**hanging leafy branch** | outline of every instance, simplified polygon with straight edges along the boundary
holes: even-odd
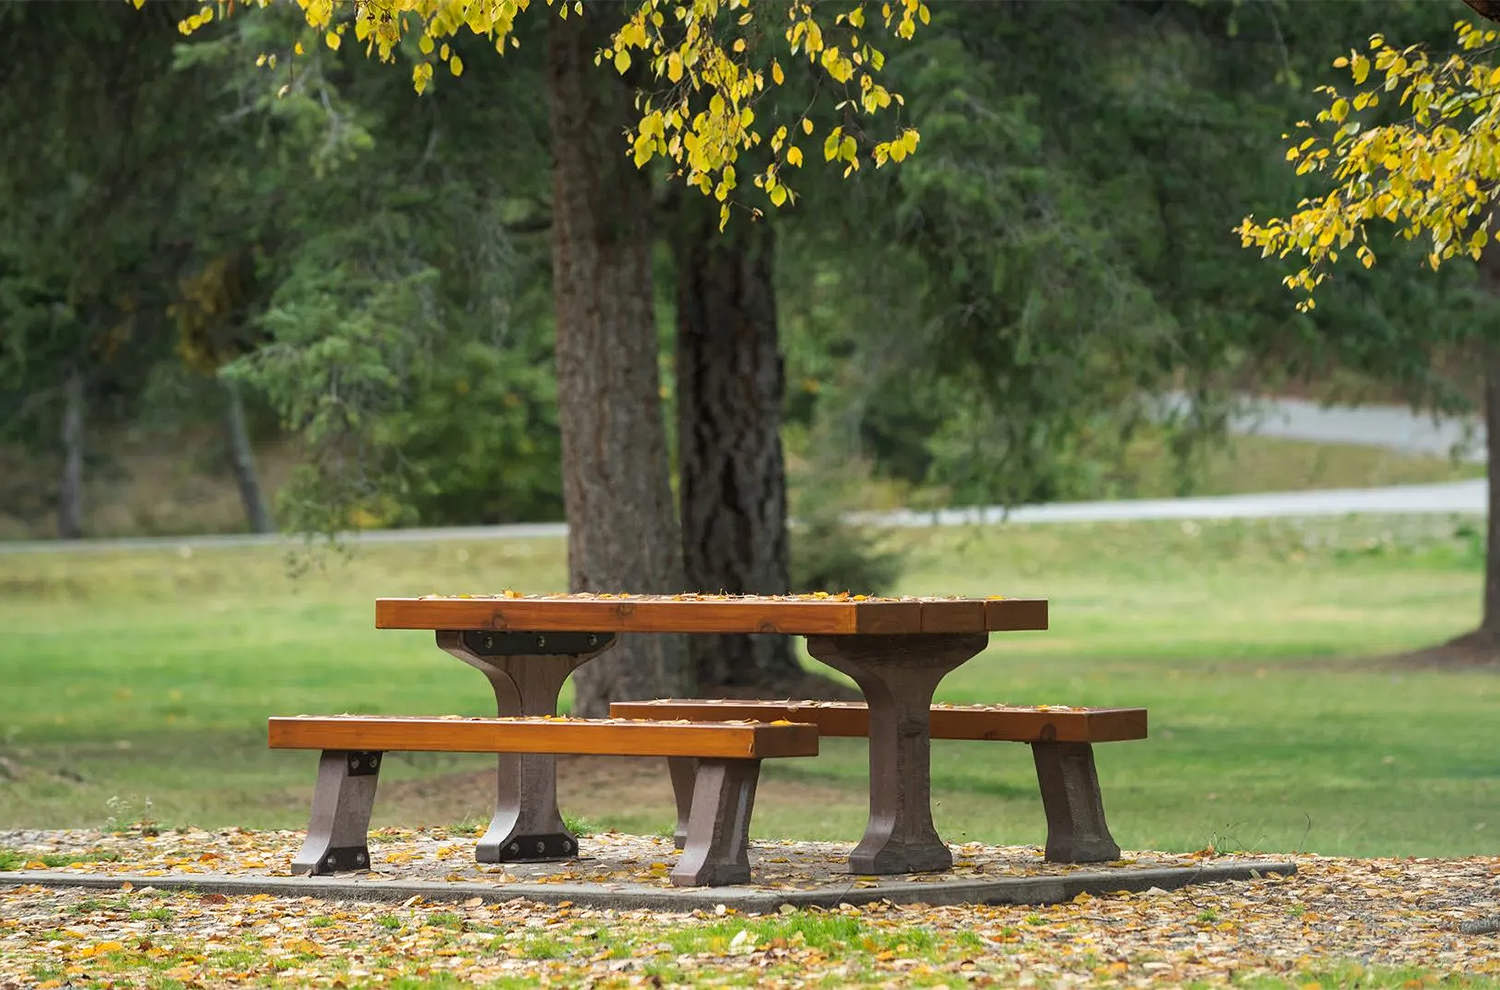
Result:
[[[776,208],[795,201],[796,194],[786,180],[789,169],[801,167],[805,155],[796,140],[815,137],[816,126],[805,111],[789,121],[756,114],[767,93],[786,84],[786,71],[758,19],[767,9],[786,10],[786,22],[781,32],[789,59],[805,58],[817,80],[842,94],[835,107],[840,119],[823,133],[822,156],[849,176],[867,159],[879,167],[915,153],[920,139],[916,129],[900,125],[888,140],[868,140],[859,121],[902,108],[903,98],[877,81],[886,56],[871,40],[876,30],[905,41],[931,18],[922,0],[858,1],[830,16],[830,5],[801,0],[773,4],[748,0],[636,0],[608,47],[597,52],[596,64],[607,63],[623,76],[642,61],[655,85],[643,87],[637,101],[639,121],[625,136],[638,168],[659,157],[668,161],[678,179],[721,202],[721,227],[728,220],[741,154],[765,145],[771,160],[753,174],[753,183]],[[430,84],[439,61],[458,77],[465,64],[448,42],[464,31],[490,39],[499,55],[519,45],[515,21],[532,6],[532,0],[296,0],[308,24],[329,48],[338,50],[350,32],[371,57],[393,62],[402,39],[415,36],[420,54],[412,69],[413,86],[420,94]],[[184,35],[234,11],[235,0],[219,0],[179,23]],[[558,17],[582,16],[586,7],[582,0],[545,0]],[[264,8],[273,0],[247,0]]]
[[[1353,50],[1332,64],[1348,71],[1354,87],[1346,92],[1330,85],[1317,88],[1329,102],[1315,117],[1318,125],[1335,127],[1329,138],[1317,133],[1316,125],[1302,120],[1285,158],[1296,163],[1297,174],[1328,173],[1335,183],[1333,190],[1300,202],[1296,213],[1260,223],[1248,216],[1237,229],[1244,246],[1261,248],[1262,257],[1300,255],[1304,267],[1282,281],[1303,296],[1296,306],[1303,312],[1315,307],[1314,291],[1328,276],[1327,269],[1352,247],[1355,258],[1367,268],[1376,262],[1367,227],[1375,219],[1395,224],[1404,238],[1429,237],[1428,262],[1433,269],[1461,254],[1477,259],[1488,242],[1494,200],[1500,183],[1500,67],[1487,64],[1500,33],[1460,21],[1454,25],[1459,50],[1438,62],[1420,45],[1397,49],[1378,34],[1371,37],[1367,53]],[[1384,100],[1395,102],[1396,121],[1371,123]]]

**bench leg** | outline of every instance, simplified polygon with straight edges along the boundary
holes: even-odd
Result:
[[[758,759],[698,759],[684,852],[669,877],[672,886],[718,886],[749,882],[748,833],[760,763]]]
[[[676,804],[677,818],[673,836],[675,848],[681,849],[685,847],[694,791],[694,781],[696,776],[698,759],[693,757],[668,757],[667,761]]]
[[[1091,744],[1085,743],[1037,742],[1031,744],[1047,822],[1046,861],[1072,863],[1110,861],[1120,858],[1120,851],[1107,826]]]
[[[292,864],[292,874],[326,875],[335,872],[368,869],[370,864],[367,836],[382,753],[362,751],[325,751],[321,754],[307,838]]]
[[[869,712],[870,813],[866,832],[849,859],[849,871],[860,874],[896,874],[950,869],[953,856],[932,825],[930,798],[930,705],[936,685],[948,672],[985,649],[989,636],[981,634],[945,634],[809,636],[806,643],[811,656],[849,675],[864,692]]]

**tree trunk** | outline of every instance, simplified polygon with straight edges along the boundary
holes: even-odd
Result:
[[[1486,562],[1482,618],[1479,633],[1493,643],[1500,643],[1500,346],[1486,344],[1483,357],[1485,370],[1484,406],[1487,456],[1488,506]]]
[[[570,586],[574,591],[670,593],[684,589],[680,537],[673,510],[661,403],[651,265],[650,192],[646,176],[627,159],[620,133],[631,111],[631,91],[619,80],[593,66],[594,54],[607,37],[601,18],[551,18],[548,65],[553,158],[553,279],[564,502],[569,528],[568,551]],[[575,714],[606,714],[608,701],[695,693],[695,679],[682,636],[625,636],[619,645],[575,673]]]
[[[1485,566],[1485,577],[1482,596],[1482,617],[1478,628],[1435,647],[1419,650],[1407,655],[1408,661],[1446,666],[1482,664],[1487,665],[1500,661],[1500,344],[1480,343],[1476,357],[1484,368],[1484,422],[1486,434],[1487,476],[1488,491]]]
[[[60,438],[63,457],[58,499],[58,535],[64,539],[77,539],[83,534],[83,470],[85,415],[85,383],[82,371],[75,366],[69,369],[64,387],[64,406]]]
[[[268,533],[274,531],[274,525],[259,484],[251,445],[245,421],[243,400],[237,384],[227,379],[219,379],[225,394],[224,423],[232,470],[238,487],[250,530],[256,533]]]
[[[769,224],[738,219],[722,234],[718,231],[718,203],[686,190],[682,195],[675,243],[678,317],[676,354],[679,485],[685,571],[689,587],[708,592],[784,594],[789,590],[785,476],[780,433],[783,372],[772,274],[774,239]],[[785,696],[803,677],[789,637],[768,635],[696,636],[689,642],[700,683],[722,694],[744,694],[747,687]]]

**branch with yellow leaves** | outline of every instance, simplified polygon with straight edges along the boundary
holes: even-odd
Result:
[[[791,121],[764,120],[756,113],[765,94],[787,80],[779,51],[770,51],[773,31],[758,31],[757,16],[769,8],[787,12],[780,30],[788,59],[805,58],[816,77],[833,83],[844,95],[835,108],[846,115],[874,119],[885,113],[898,114],[905,101],[878,81],[887,56],[871,39],[878,32],[906,41],[931,17],[924,0],[851,0],[830,16],[831,5],[802,0],[774,4],[744,0],[637,0],[608,10],[629,12],[608,47],[597,53],[596,64],[609,64],[622,75],[642,59],[657,87],[638,95],[639,120],[626,136],[635,163],[641,168],[657,157],[667,160],[678,180],[721,202],[721,229],[740,181],[736,169],[742,154],[765,145],[771,160],[751,181],[776,208],[796,201],[786,176],[805,161],[797,137],[813,137],[817,128],[805,112]],[[370,57],[393,62],[402,38],[415,35],[420,56],[412,68],[413,86],[420,94],[432,83],[437,63],[445,64],[453,76],[462,75],[464,64],[449,42],[464,31],[489,39],[499,56],[519,44],[514,25],[533,0],[297,0],[307,24],[335,51],[351,32]],[[915,153],[920,139],[916,129],[899,125],[889,139],[872,141],[863,154],[855,134],[866,132],[838,122],[823,135],[823,158],[850,175],[869,159],[877,168]],[[179,23],[186,35],[233,11],[233,0],[218,0]],[[585,16],[582,0],[544,0],[558,17]],[[262,7],[274,0],[255,0]]]
[[[1368,52],[1353,50],[1333,61],[1336,68],[1347,69],[1354,86],[1346,92],[1332,86],[1319,87],[1329,104],[1315,116],[1318,124],[1335,128],[1330,137],[1316,132],[1315,125],[1303,120],[1286,156],[1300,174],[1317,173],[1331,177],[1333,189],[1299,203],[1295,214],[1260,222],[1248,216],[1236,230],[1244,246],[1260,248],[1263,257],[1300,255],[1304,267],[1282,281],[1302,296],[1297,309],[1312,310],[1315,290],[1328,276],[1327,270],[1350,248],[1366,268],[1376,262],[1367,227],[1376,219],[1392,224],[1408,240],[1425,235],[1431,242],[1427,260],[1433,269],[1461,254],[1477,259],[1488,242],[1492,200],[1500,180],[1500,69],[1484,63],[1500,32],[1457,23],[1457,51],[1438,62],[1420,45],[1397,50],[1380,35],[1371,36]],[[1369,125],[1369,119],[1382,101],[1395,99],[1406,112],[1398,122]]]

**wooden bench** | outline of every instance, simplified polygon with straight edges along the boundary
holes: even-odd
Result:
[[[930,737],[936,739],[1013,741],[1031,744],[1048,828],[1045,859],[1055,862],[1094,862],[1118,859],[1120,851],[1106,824],[1091,743],[1140,739],[1147,736],[1147,711],[1141,708],[1111,709],[1046,706],[1029,707],[933,705],[930,710]],[[687,719],[780,720],[814,724],[822,736],[867,737],[870,720],[866,704],[844,702],[706,700],[667,699],[611,704],[611,716],[624,718]],[[669,763],[678,811],[677,842],[682,842],[695,788],[691,759],[672,758]]]
[[[761,759],[771,757],[817,755],[818,737],[815,725],[750,722],[659,722],[544,718],[384,717],[376,716],[300,716],[269,718],[270,748],[322,750],[307,839],[294,861],[291,872],[316,875],[370,867],[367,833],[378,773],[384,752],[396,751],[653,756],[693,760],[690,806],[684,813],[684,852],[669,879],[676,886],[723,885],[749,881],[748,828]],[[562,858],[577,855],[575,839],[566,835],[513,838],[515,845],[530,841],[541,847],[524,850],[531,859]],[[548,838],[559,844],[557,850],[545,848]]]

